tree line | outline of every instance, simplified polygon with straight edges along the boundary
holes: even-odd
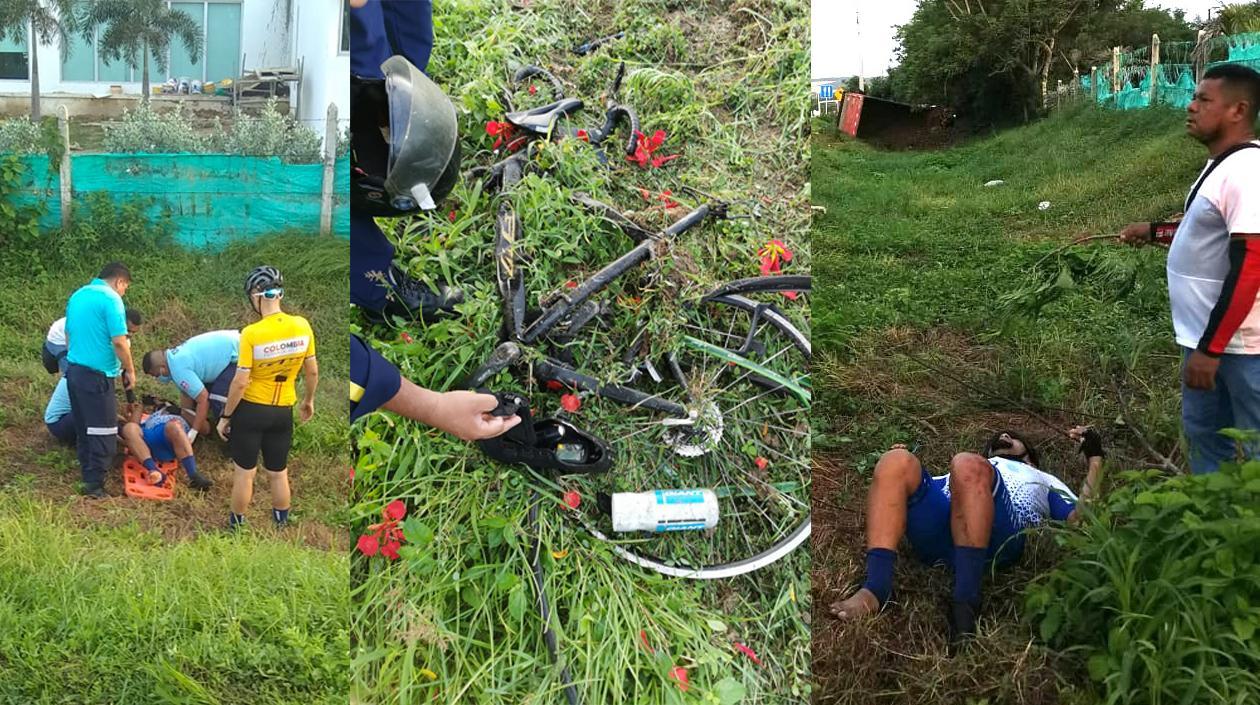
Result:
[[[1060,80],[1072,80],[1076,71],[1087,76],[1092,66],[1109,64],[1113,47],[1149,47],[1152,34],[1158,34],[1162,42],[1193,41],[1202,29],[1206,36],[1260,31],[1260,1],[1227,6],[1216,11],[1210,21],[1198,23],[1186,20],[1184,11],[1147,7],[1144,0],[921,0],[911,20],[897,29],[897,64],[884,76],[868,81],[866,94],[916,104],[946,105],[958,115],[961,122],[976,129],[1027,122],[1041,114],[1047,93]],[[846,88],[857,88],[855,77]]]

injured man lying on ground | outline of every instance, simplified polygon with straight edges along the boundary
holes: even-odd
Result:
[[[981,602],[981,578],[988,563],[1000,568],[1020,560],[1025,542],[1024,530],[1051,521],[1073,521],[1078,503],[1093,496],[1104,455],[1101,437],[1094,429],[1077,426],[1068,432],[1084,456],[1089,468],[1079,497],[1055,476],[1041,470],[1039,452],[1020,435],[1010,430],[993,434],[980,453],[964,452],[954,455],[947,474],[934,476],[905,446],[895,446],[878,460],[867,498],[866,531],[866,576],[861,588],[847,599],[832,604],[829,611],[839,619],[851,619],[879,612],[890,600],[897,546],[905,536],[916,558],[927,565],[949,565],[954,571],[953,592],[946,615],[951,653],[974,633]]]

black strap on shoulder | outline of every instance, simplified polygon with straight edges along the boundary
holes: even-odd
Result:
[[[1194,185],[1188,196],[1184,206],[1184,211],[1188,211],[1191,205],[1197,196],[1199,190],[1202,185],[1216,168],[1227,158],[1233,154],[1247,148],[1260,148],[1260,144],[1250,141],[1233,145],[1226,149],[1216,158],[1211,163],[1206,169],[1203,174]]]

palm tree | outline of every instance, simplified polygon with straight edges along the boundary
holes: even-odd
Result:
[[[75,17],[74,8],[75,0],[0,0],[0,36],[4,36],[15,42],[28,39],[28,54],[30,58],[31,84],[31,120],[36,123],[41,119],[38,54],[38,45],[59,41],[64,59],[69,45],[68,36],[74,29]]]
[[[108,61],[124,59],[133,67],[142,62],[142,102],[147,105],[150,95],[149,55],[155,56],[158,71],[165,72],[168,67],[168,52],[172,37],[178,37],[187,49],[193,62],[199,61],[203,45],[202,30],[192,16],[180,10],[171,9],[165,0],[91,0],[82,19],[83,35],[90,40],[97,27],[105,27],[98,40],[98,53]]]
[[[1216,8],[1213,17],[1202,25],[1200,38],[1193,55],[1193,61],[1200,69],[1212,60],[1214,55],[1220,58],[1223,45],[1218,39],[1230,35],[1260,32],[1260,0],[1254,2],[1229,4]]]

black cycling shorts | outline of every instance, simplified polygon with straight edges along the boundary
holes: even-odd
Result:
[[[293,414],[291,406],[273,406],[242,400],[236,408],[231,418],[229,442],[233,462],[242,469],[254,469],[261,451],[263,468],[272,472],[287,469],[287,457],[292,443],[293,427]]]

